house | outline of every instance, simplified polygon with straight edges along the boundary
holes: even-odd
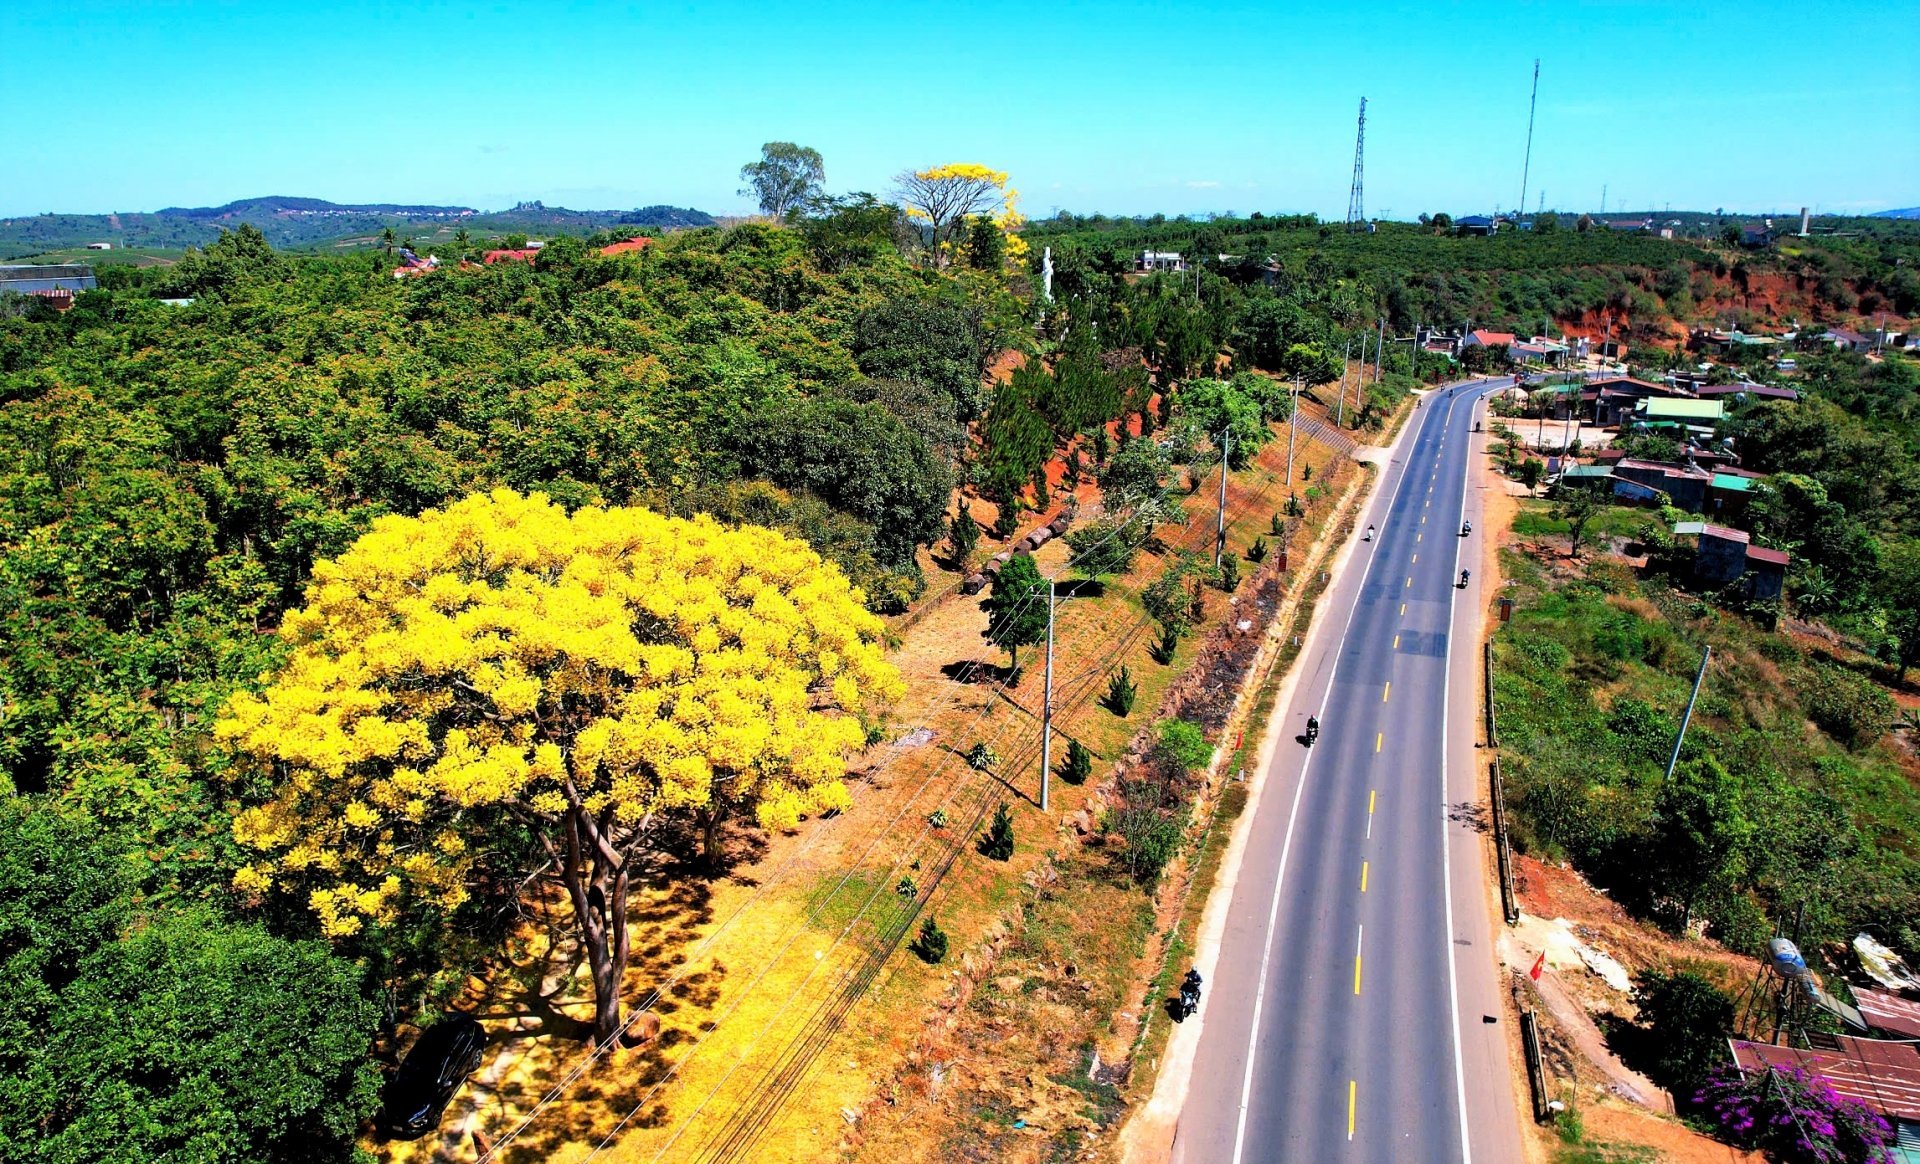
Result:
[[[1728,1040],[1735,1064],[1745,1072],[1770,1068],[1785,1071],[1799,1070],[1824,1080],[1837,1094],[1857,1101],[1888,1121],[1897,1136],[1892,1158],[1902,1164],[1920,1164],[1920,1050],[1913,1043],[1877,1040],[1845,1035],[1810,1034],[1808,1047],[1779,1046],[1740,1039]]]
[[[1722,400],[1648,397],[1636,403],[1631,422],[1634,428],[1681,427],[1697,433],[1710,435],[1713,426],[1723,418],[1726,406]]]
[[[1705,512],[1707,493],[1714,474],[1694,465],[1623,458],[1615,464],[1613,471],[1616,478],[1633,481],[1665,493],[1675,506],[1689,512]]]
[[[1642,219],[1632,220],[1610,220],[1605,223],[1609,230],[1619,232],[1652,232],[1654,228],[1654,221],[1650,215]]]
[[[1496,332],[1484,329],[1475,329],[1460,341],[1461,349],[1477,346],[1493,347],[1502,345],[1510,347],[1515,343],[1516,337],[1514,333]]]
[[[1705,385],[1698,388],[1697,395],[1702,399],[1732,400],[1738,402],[1749,400],[1775,400],[1798,401],[1799,395],[1795,389],[1754,383],[1739,383],[1728,385]]]
[[[1751,249],[1764,249],[1772,244],[1771,224],[1746,224],[1740,230],[1740,246]]]
[[[636,253],[644,250],[653,244],[653,239],[645,236],[636,236],[601,248],[599,253],[603,256],[608,257],[630,253]]]
[[[1455,231],[1461,235],[1473,235],[1484,236],[1494,234],[1498,228],[1498,224],[1490,217],[1478,215],[1460,217],[1454,221]]]
[[[92,267],[76,264],[26,264],[22,265],[0,265],[0,293],[34,294],[67,299],[80,292],[97,288],[97,281]],[[56,297],[47,294],[56,292],[61,293]]]
[[[86,249],[104,251],[111,251],[114,245],[110,242],[95,242],[86,244]]]
[[[1860,353],[1865,353],[1871,350],[1873,343],[1871,338],[1850,329],[1842,328],[1830,328],[1820,338],[1829,341],[1838,349]]]
[[[1893,992],[1855,984],[1852,989],[1856,1006],[1869,1028],[1885,1038],[1900,1040],[1920,1040],[1920,1003]]]
[[[1180,272],[1187,269],[1182,255],[1178,252],[1163,252],[1143,250],[1136,261],[1136,270],[1143,272],[1160,271]]]
[[[1582,408],[1590,408],[1594,423],[1603,427],[1619,425],[1631,414],[1641,401],[1650,397],[1670,397],[1678,394],[1674,387],[1623,376],[1612,376],[1590,380],[1581,393]]]
[[[1723,589],[1737,585],[1746,598],[1756,600],[1772,600],[1781,597],[1790,556],[1785,552],[1752,545],[1750,535],[1743,531],[1704,522],[1679,522],[1674,527],[1675,536],[1696,536],[1698,540],[1693,568],[1694,579],[1700,584]]]
[[[1517,340],[1509,345],[1509,356],[1516,361],[1541,363],[1553,367],[1564,367],[1568,361],[1569,349],[1567,345],[1547,338],[1537,336],[1527,340]]]
[[[1744,515],[1753,496],[1753,486],[1758,478],[1741,473],[1716,470],[1712,474],[1708,487],[1707,505],[1703,512],[1725,520],[1736,520]]]

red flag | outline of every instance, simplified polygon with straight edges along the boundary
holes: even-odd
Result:
[[[1539,980],[1545,967],[1545,954],[1543,950],[1529,972],[1530,979],[1537,981]]]

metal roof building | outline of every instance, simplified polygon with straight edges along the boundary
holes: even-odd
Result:
[[[23,265],[0,265],[0,293],[42,294],[47,292],[62,291],[72,293],[96,289],[97,283],[92,267],[77,264],[44,265],[27,264]]]

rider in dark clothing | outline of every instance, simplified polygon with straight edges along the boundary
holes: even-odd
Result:
[[[1196,968],[1190,968],[1183,979],[1180,990],[1181,999],[1185,1013],[1190,1015],[1196,1010],[1199,1003],[1201,992],[1202,978]]]

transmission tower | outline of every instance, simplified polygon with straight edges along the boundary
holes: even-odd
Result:
[[[1363,95],[1360,101],[1355,154],[1349,204],[1346,221],[1348,230],[1364,229],[1365,221],[1363,189],[1364,183],[1364,131],[1367,100]]]
[[[1530,98],[1529,119],[1525,156],[1523,163],[1523,182],[1520,199],[1516,209],[1516,227],[1519,219],[1524,213],[1530,167],[1531,144],[1534,128],[1540,61],[1536,58],[1534,65],[1532,91]]]

